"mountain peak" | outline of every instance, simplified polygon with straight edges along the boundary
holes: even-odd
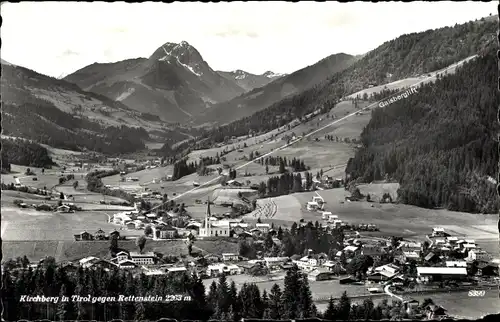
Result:
[[[181,41],[180,43],[176,43],[168,42],[159,47],[153,54],[149,59],[158,60],[166,60],[170,57],[176,58],[180,63],[188,65],[202,63],[203,59],[201,55],[196,48],[195,48],[186,41]]]
[[[271,71],[267,71],[262,75],[269,78],[275,78],[284,76],[284,74],[276,73],[275,73]]]

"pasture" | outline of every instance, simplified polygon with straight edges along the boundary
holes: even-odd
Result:
[[[75,261],[89,256],[93,256],[103,258],[109,258],[109,241],[80,241],[54,240],[35,240],[31,241],[4,241],[2,246],[3,256],[4,259],[13,258],[26,255],[32,262],[37,261],[46,256],[52,256],[58,261]],[[183,240],[165,241],[156,241],[148,240],[144,249],[145,252],[152,251],[164,254],[177,255],[187,255],[187,247]],[[119,248],[129,251],[139,251],[134,240],[121,240],[117,243]]]
[[[440,70],[429,73],[430,77],[426,75],[421,75],[421,77],[412,77],[395,81],[390,83],[361,90],[346,97],[349,98],[353,98],[357,96],[362,97],[365,93],[369,95],[382,91],[384,87],[388,89],[394,90],[394,89],[403,91],[404,88],[408,88],[412,86],[418,85],[421,83],[425,84],[430,82],[434,82],[438,75],[443,76],[446,74],[454,74],[455,70],[466,62],[476,57],[477,55],[472,56],[460,61]]]
[[[98,211],[84,211],[73,213],[63,213],[39,211],[31,209],[22,209],[11,207],[2,207],[2,232],[1,236],[3,241],[40,240],[55,240],[70,241],[74,240],[74,235],[86,231],[92,234],[99,229],[109,232],[115,229],[119,229],[119,226],[109,223],[107,213]],[[127,231],[125,230],[120,232],[124,235],[139,235],[143,233],[139,230]],[[109,215],[114,213],[110,211]]]
[[[417,300],[421,303],[427,298],[431,298],[435,304],[441,305],[446,309],[448,314],[460,319],[477,319],[489,314],[497,314],[500,310],[500,303],[498,300],[498,291],[492,290],[486,291],[485,297],[469,297],[467,292],[456,292],[429,294],[419,294],[411,295],[411,297]],[[387,296],[379,296],[371,298],[376,306],[386,298],[390,304],[393,301]],[[326,310],[328,303],[326,302],[316,303],[318,311],[324,312]],[[352,297],[352,302],[361,303],[363,302],[364,298],[357,299]],[[348,290],[348,295],[351,296],[351,294]]]
[[[363,201],[355,202],[345,202],[345,197],[351,195],[343,188],[324,190],[325,191],[297,193],[290,195],[259,200],[258,204],[263,205],[273,202],[278,207],[272,216],[261,218],[267,222],[272,222],[278,225],[291,226],[292,222],[297,222],[302,219],[306,221],[322,221],[320,212],[310,212],[305,209],[305,205],[315,195],[319,195],[326,201],[325,210],[338,215],[342,221],[354,224],[373,223],[381,229],[377,234],[422,238],[431,232],[433,227],[442,226],[453,235],[464,236],[476,240],[481,246],[481,240],[485,241],[485,246],[498,253],[498,242],[496,246],[492,241],[498,237],[497,227],[498,215],[489,215],[455,212],[439,209],[427,209],[401,204],[389,204],[371,203]],[[375,195],[379,195],[385,191],[394,193],[398,186],[394,184],[373,184],[360,186],[361,192],[369,191]],[[252,212],[245,217],[249,219],[257,219]]]
[[[47,256],[52,256],[58,261],[75,261],[89,256],[93,256],[103,258],[109,258],[109,241],[85,241],[51,240],[13,241],[9,240],[2,243],[3,260],[26,255],[30,261],[35,262]],[[148,240],[143,252],[157,252],[164,255],[187,256],[188,252],[187,246],[184,240],[170,240],[158,241]],[[197,240],[193,245],[193,250],[199,250],[203,254],[213,253],[217,254],[226,253],[238,253],[238,243],[224,240]],[[122,240],[118,241],[118,248],[130,251],[137,251],[138,249],[134,240]]]

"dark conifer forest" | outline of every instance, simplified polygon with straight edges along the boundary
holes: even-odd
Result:
[[[346,171],[348,177],[359,182],[367,182],[383,179],[387,173],[390,178],[401,183],[398,193],[400,202],[427,208],[442,207],[456,211],[487,213],[498,213],[498,203],[496,186],[491,179],[496,177],[498,169],[497,133],[499,129],[496,120],[497,109],[500,103],[497,91],[497,61],[493,50],[466,64],[454,74],[438,79],[435,84],[420,86],[417,93],[406,99],[398,101],[384,108],[378,108],[372,111],[372,119],[361,134],[363,146],[349,162]]]
[[[237,321],[241,319],[304,319],[316,317],[334,320],[356,320],[363,319],[384,320],[393,317],[398,319],[409,318],[401,302],[389,304],[386,300],[375,306],[371,299],[367,299],[360,305],[353,305],[345,291],[338,301],[331,299],[325,314],[317,312],[307,277],[295,266],[286,273],[283,288],[275,284],[269,292],[260,290],[256,284],[246,283],[237,288],[235,283],[227,280],[225,275],[220,276],[218,282],[213,282],[207,292],[202,280],[195,276],[147,276],[143,274],[135,276],[131,273],[118,270],[106,271],[102,269],[71,269],[70,266],[58,265],[49,257],[36,269],[26,268],[27,259],[19,258],[18,264],[22,267],[5,270],[2,279],[1,295],[3,306],[3,317],[6,321],[47,319],[52,320],[85,320],[108,321],[115,319],[140,321],[167,318],[181,320],[205,320]],[[22,295],[53,297],[68,297],[68,301],[54,303],[44,302],[20,301]],[[88,293],[96,302],[73,301],[74,294],[86,298]],[[148,297],[163,296],[163,301],[139,300]],[[129,297],[117,302],[120,295],[138,297],[135,301]],[[181,300],[171,296],[172,301],[165,301],[168,295],[181,295]]]
[[[10,164],[38,167],[43,167],[50,168],[55,164],[49,155],[47,149],[35,143],[21,139],[7,139],[1,138],[2,150],[1,154],[2,158],[2,168],[10,172]]]

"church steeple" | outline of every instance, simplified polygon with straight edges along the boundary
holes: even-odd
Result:
[[[209,218],[211,217],[210,208],[210,200],[211,199],[207,198],[207,208],[205,222],[205,231],[208,236],[209,232],[208,234],[209,223]]]

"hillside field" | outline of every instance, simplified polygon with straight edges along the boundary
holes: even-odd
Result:
[[[109,258],[109,241],[82,241],[40,240],[34,240],[32,241],[3,241],[2,247],[3,259],[15,258],[26,255],[30,261],[36,261],[47,256],[51,256],[55,257],[56,261],[75,261],[90,256],[105,258]],[[148,240],[144,249],[144,252],[152,251],[161,253],[165,255],[172,255],[176,256],[187,255],[188,250],[184,240],[178,240],[156,241]],[[203,254],[211,253],[238,252],[238,244],[222,240],[218,241],[204,240],[200,240],[195,242],[193,249],[201,250]],[[131,251],[139,251],[134,240],[128,240],[124,241],[120,240],[118,243],[119,248]]]

